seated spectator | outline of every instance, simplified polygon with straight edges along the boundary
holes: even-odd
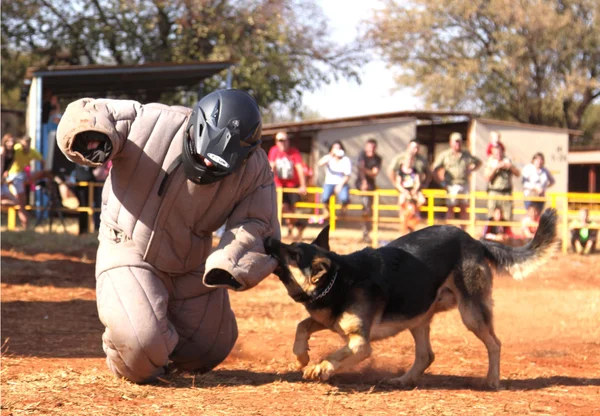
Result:
[[[504,225],[486,225],[483,232],[483,238],[487,240],[495,241],[504,243],[509,242],[513,238],[513,234],[511,230],[510,226]],[[488,219],[489,221],[498,222],[506,221],[503,215],[503,211],[501,206],[496,206],[493,210],[492,216]]]
[[[597,239],[598,229],[594,228],[590,228],[590,226],[595,227],[596,225],[589,218],[589,212],[586,208],[579,211],[579,219],[572,222],[570,226],[571,232],[571,243],[574,251],[579,254],[585,255],[589,254],[595,250]]]
[[[337,141],[331,145],[328,154],[324,155],[318,162],[318,166],[326,166],[326,171],[325,180],[323,186],[323,193],[321,199],[323,206],[324,214],[323,219],[328,220],[330,215],[328,203],[334,193],[342,205],[342,214],[345,214],[350,198],[348,181],[352,172],[352,165],[350,159],[345,155],[345,151],[341,142]]]
[[[521,225],[523,236],[527,241],[533,238],[537,230],[541,213],[540,212],[537,205],[530,205],[527,209],[527,215],[522,219]]]

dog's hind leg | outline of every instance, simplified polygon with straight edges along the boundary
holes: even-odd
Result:
[[[458,307],[464,324],[470,330],[483,342],[487,349],[489,365],[486,380],[487,387],[494,389],[499,389],[500,369],[500,361],[501,343],[494,333],[491,304],[491,298],[486,299],[469,299],[471,300],[461,299]]]
[[[321,330],[326,329],[326,327],[317,321],[310,317],[298,323],[295,337],[295,341],[293,346],[293,350],[298,362],[298,368],[301,369],[308,365],[309,361],[309,346],[308,342],[312,334]]]
[[[435,356],[432,350],[430,340],[430,321],[428,321],[410,330],[415,342],[415,360],[411,368],[402,377],[393,378],[388,381],[390,383],[397,383],[406,386],[415,384],[417,380],[433,362],[435,358]]]

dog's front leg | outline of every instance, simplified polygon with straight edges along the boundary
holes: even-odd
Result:
[[[326,328],[326,327],[311,317],[310,317],[298,323],[293,348],[293,352],[297,359],[299,370],[307,366],[309,362],[309,346],[308,342],[312,334]]]
[[[348,341],[347,345],[331,354],[326,357],[321,363],[307,367],[304,372],[304,378],[307,379],[326,381],[340,369],[340,367],[352,365],[360,362],[369,357],[371,353],[371,347],[368,338],[363,334],[353,333],[348,336]]]

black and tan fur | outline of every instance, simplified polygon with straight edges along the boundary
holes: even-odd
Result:
[[[325,227],[312,244],[296,243],[288,245],[274,239],[266,239],[266,252],[278,259],[279,265],[275,273],[285,285],[290,296],[304,305],[311,316],[298,324],[293,350],[306,379],[327,380],[341,368],[353,365],[369,357],[371,353],[371,341],[390,337],[406,329],[410,330],[415,342],[415,360],[413,366],[403,375],[390,381],[406,385],[413,385],[435,359],[430,342],[430,325],[434,314],[457,306],[464,323],[487,347],[489,364],[485,385],[491,388],[499,388],[500,343],[494,332],[492,310],[492,271],[509,273],[516,279],[521,279],[550,257],[555,247],[557,217],[555,210],[546,210],[541,218],[538,230],[533,240],[523,247],[514,248],[491,242],[475,240],[459,228],[451,226],[433,226],[409,234],[378,249],[367,248],[347,255],[339,255],[329,250],[329,228]],[[330,354],[322,362],[309,366],[308,343],[312,334],[325,328],[335,331],[348,341],[344,347]]]

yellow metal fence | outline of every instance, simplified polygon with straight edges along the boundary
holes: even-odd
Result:
[[[513,200],[513,215],[525,214],[524,201],[546,201],[546,207],[551,207],[557,209],[560,219],[559,226],[559,235],[562,241],[562,250],[566,253],[570,240],[569,222],[577,217],[579,208],[588,208],[592,219],[600,217],[600,194],[580,193],[566,193],[556,192],[548,193],[546,197],[525,197],[523,193],[517,192],[510,196],[490,195],[483,191],[476,191],[468,194],[455,196],[452,198],[467,200],[468,204],[467,210],[468,220],[451,220],[436,218],[436,213],[445,213],[449,210],[446,205],[447,194],[445,190],[425,189],[423,193],[427,202],[420,208],[423,225],[447,224],[464,226],[471,235],[476,236],[477,228],[487,225],[504,225],[512,227],[520,227],[522,222],[514,221],[506,221],[498,222],[488,221],[487,217],[489,200]],[[368,196],[373,198],[372,211],[372,216],[366,219],[360,215],[345,215],[342,220],[362,222],[366,220],[372,223],[371,235],[374,247],[378,245],[379,239],[380,223],[393,223],[400,224],[400,208],[397,202],[390,203],[390,199],[399,197],[398,191],[391,189],[383,189],[372,191],[353,190],[349,193],[354,196]],[[313,209],[313,214],[301,213],[283,213],[283,193],[299,193],[296,188],[278,188],[277,192],[278,210],[278,218],[280,222],[288,218],[299,218],[306,219],[322,217],[316,212],[324,206],[316,197],[323,192],[321,187],[311,187],[306,189],[309,197],[314,195],[314,202],[305,201],[296,203],[296,209]],[[342,208],[333,195],[328,204],[330,215],[328,220],[331,231],[335,231],[340,217],[337,211]],[[360,212],[364,209],[362,204],[351,203],[346,206],[347,212],[355,211]],[[387,203],[382,203],[383,198],[387,199]],[[389,212],[396,215],[384,215]],[[455,207],[455,213],[460,210]]]
[[[559,231],[562,241],[563,252],[567,251],[570,239],[569,222],[577,216],[579,208],[585,207],[590,209],[590,215],[592,219],[600,217],[600,194],[550,192],[546,198],[533,197],[525,198],[523,194],[517,192],[510,196],[491,196],[481,190],[465,195],[458,195],[453,198],[468,200],[468,220],[449,220],[436,218],[436,213],[446,213],[448,209],[445,202],[448,196],[445,190],[425,189],[423,193],[427,202],[420,208],[423,225],[448,224],[466,226],[468,232],[475,237],[478,226],[493,225],[521,226],[520,222],[515,221],[491,222],[487,220],[487,200],[513,200],[513,215],[525,214],[523,202],[526,199],[533,201],[546,201],[546,207],[557,208],[560,218]],[[392,189],[381,189],[373,191],[353,190],[349,192],[354,197],[368,196],[373,198],[372,216],[366,219],[361,215],[351,215],[352,211],[359,212],[363,210],[362,204],[350,203],[347,207],[348,214],[342,220],[360,222],[369,221],[372,225],[371,233],[373,245],[377,246],[379,241],[380,224],[393,223],[400,225],[400,209],[397,202],[398,192]],[[316,211],[324,206],[317,197],[323,192],[321,187],[308,187],[307,191],[308,199],[313,198],[315,202],[307,201],[296,202],[296,208],[305,212],[283,213],[283,193],[299,193],[296,188],[277,188],[278,219],[281,224],[284,219],[308,219],[321,217]],[[99,212],[101,208],[94,208],[94,187],[103,186],[103,183],[87,182],[78,182],[77,186],[88,187],[88,206],[81,206],[75,209],[60,207],[53,210],[68,213],[88,212],[89,230],[94,230],[93,213]],[[341,218],[336,211],[342,208],[333,194],[328,204],[330,213],[329,222],[331,231],[335,231]],[[7,212],[7,230],[16,229],[17,206],[6,206],[2,208]],[[27,205],[25,209],[29,211],[43,210],[42,208]],[[480,218],[485,214],[485,219]],[[307,209],[314,212],[306,212]]]

